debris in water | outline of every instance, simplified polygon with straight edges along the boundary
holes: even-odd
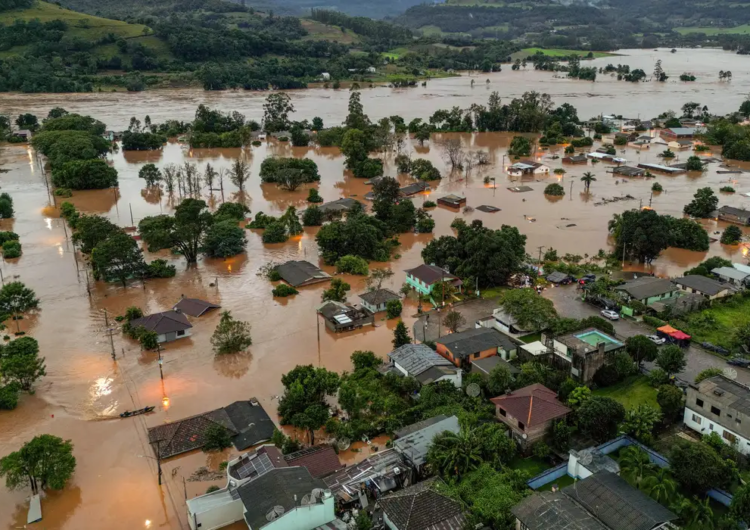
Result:
[[[482,205],[475,208],[478,210],[488,213],[494,213],[500,211],[501,211],[501,209],[490,205]]]
[[[618,202],[623,201],[635,200],[635,197],[629,194],[623,196],[610,198],[603,198],[600,202],[594,203],[594,206],[598,206],[606,204]]]
[[[516,193],[533,191],[533,188],[532,188],[528,186],[515,186],[517,187],[512,187],[506,188],[509,190],[513,192],[518,192]]]

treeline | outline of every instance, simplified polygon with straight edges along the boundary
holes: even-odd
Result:
[[[328,25],[337,26],[351,30],[359,35],[379,44],[385,44],[389,45],[408,42],[412,40],[413,35],[411,31],[405,27],[399,26],[365,17],[352,17],[340,12],[320,9],[313,9],[310,18],[317,21]]]
[[[27,8],[32,6],[34,0],[0,0],[0,11],[4,11],[16,9],[22,9]]]

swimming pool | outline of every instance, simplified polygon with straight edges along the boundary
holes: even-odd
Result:
[[[575,337],[584,342],[592,346],[596,347],[598,344],[603,342],[608,345],[615,344],[621,344],[620,342],[597,330],[593,330],[583,333],[575,335]]]

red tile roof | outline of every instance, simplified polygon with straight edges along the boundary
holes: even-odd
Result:
[[[330,446],[316,446],[283,456],[288,466],[299,466],[307,468],[311,475],[315,478],[320,478],[329,475],[343,467],[334,449]]]
[[[495,404],[501,407],[509,414],[523,423],[528,427],[532,427],[566,415],[572,411],[559,401],[555,392],[540,384],[534,384],[490,400]]]

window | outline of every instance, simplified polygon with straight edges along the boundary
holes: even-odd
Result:
[[[692,421],[700,425],[702,421],[702,418],[694,414],[692,416]]]
[[[179,336],[183,336],[185,335],[185,331],[184,330],[181,330],[177,331],[176,335]]]
[[[697,406],[702,408],[704,404],[703,400],[701,399],[696,399],[696,404]]]
[[[523,423],[519,421],[518,424],[518,426],[522,431],[525,430],[525,426],[524,423]]]
[[[500,408],[498,409],[500,413],[503,417],[505,417],[507,416],[507,412],[504,409]]]
[[[721,415],[721,410],[716,407],[712,406],[711,407],[711,413],[716,415],[719,416]]]
[[[722,433],[722,437],[728,441],[733,444],[735,443],[737,439],[735,435],[726,430]]]
[[[740,418],[736,418],[735,420],[737,424],[740,424],[741,423],[741,419]]]
[[[714,426],[714,424],[710,423],[709,425],[709,429],[712,430],[713,430]]]
[[[478,359],[481,352],[477,352],[473,354],[473,356],[476,360],[477,357]]]

